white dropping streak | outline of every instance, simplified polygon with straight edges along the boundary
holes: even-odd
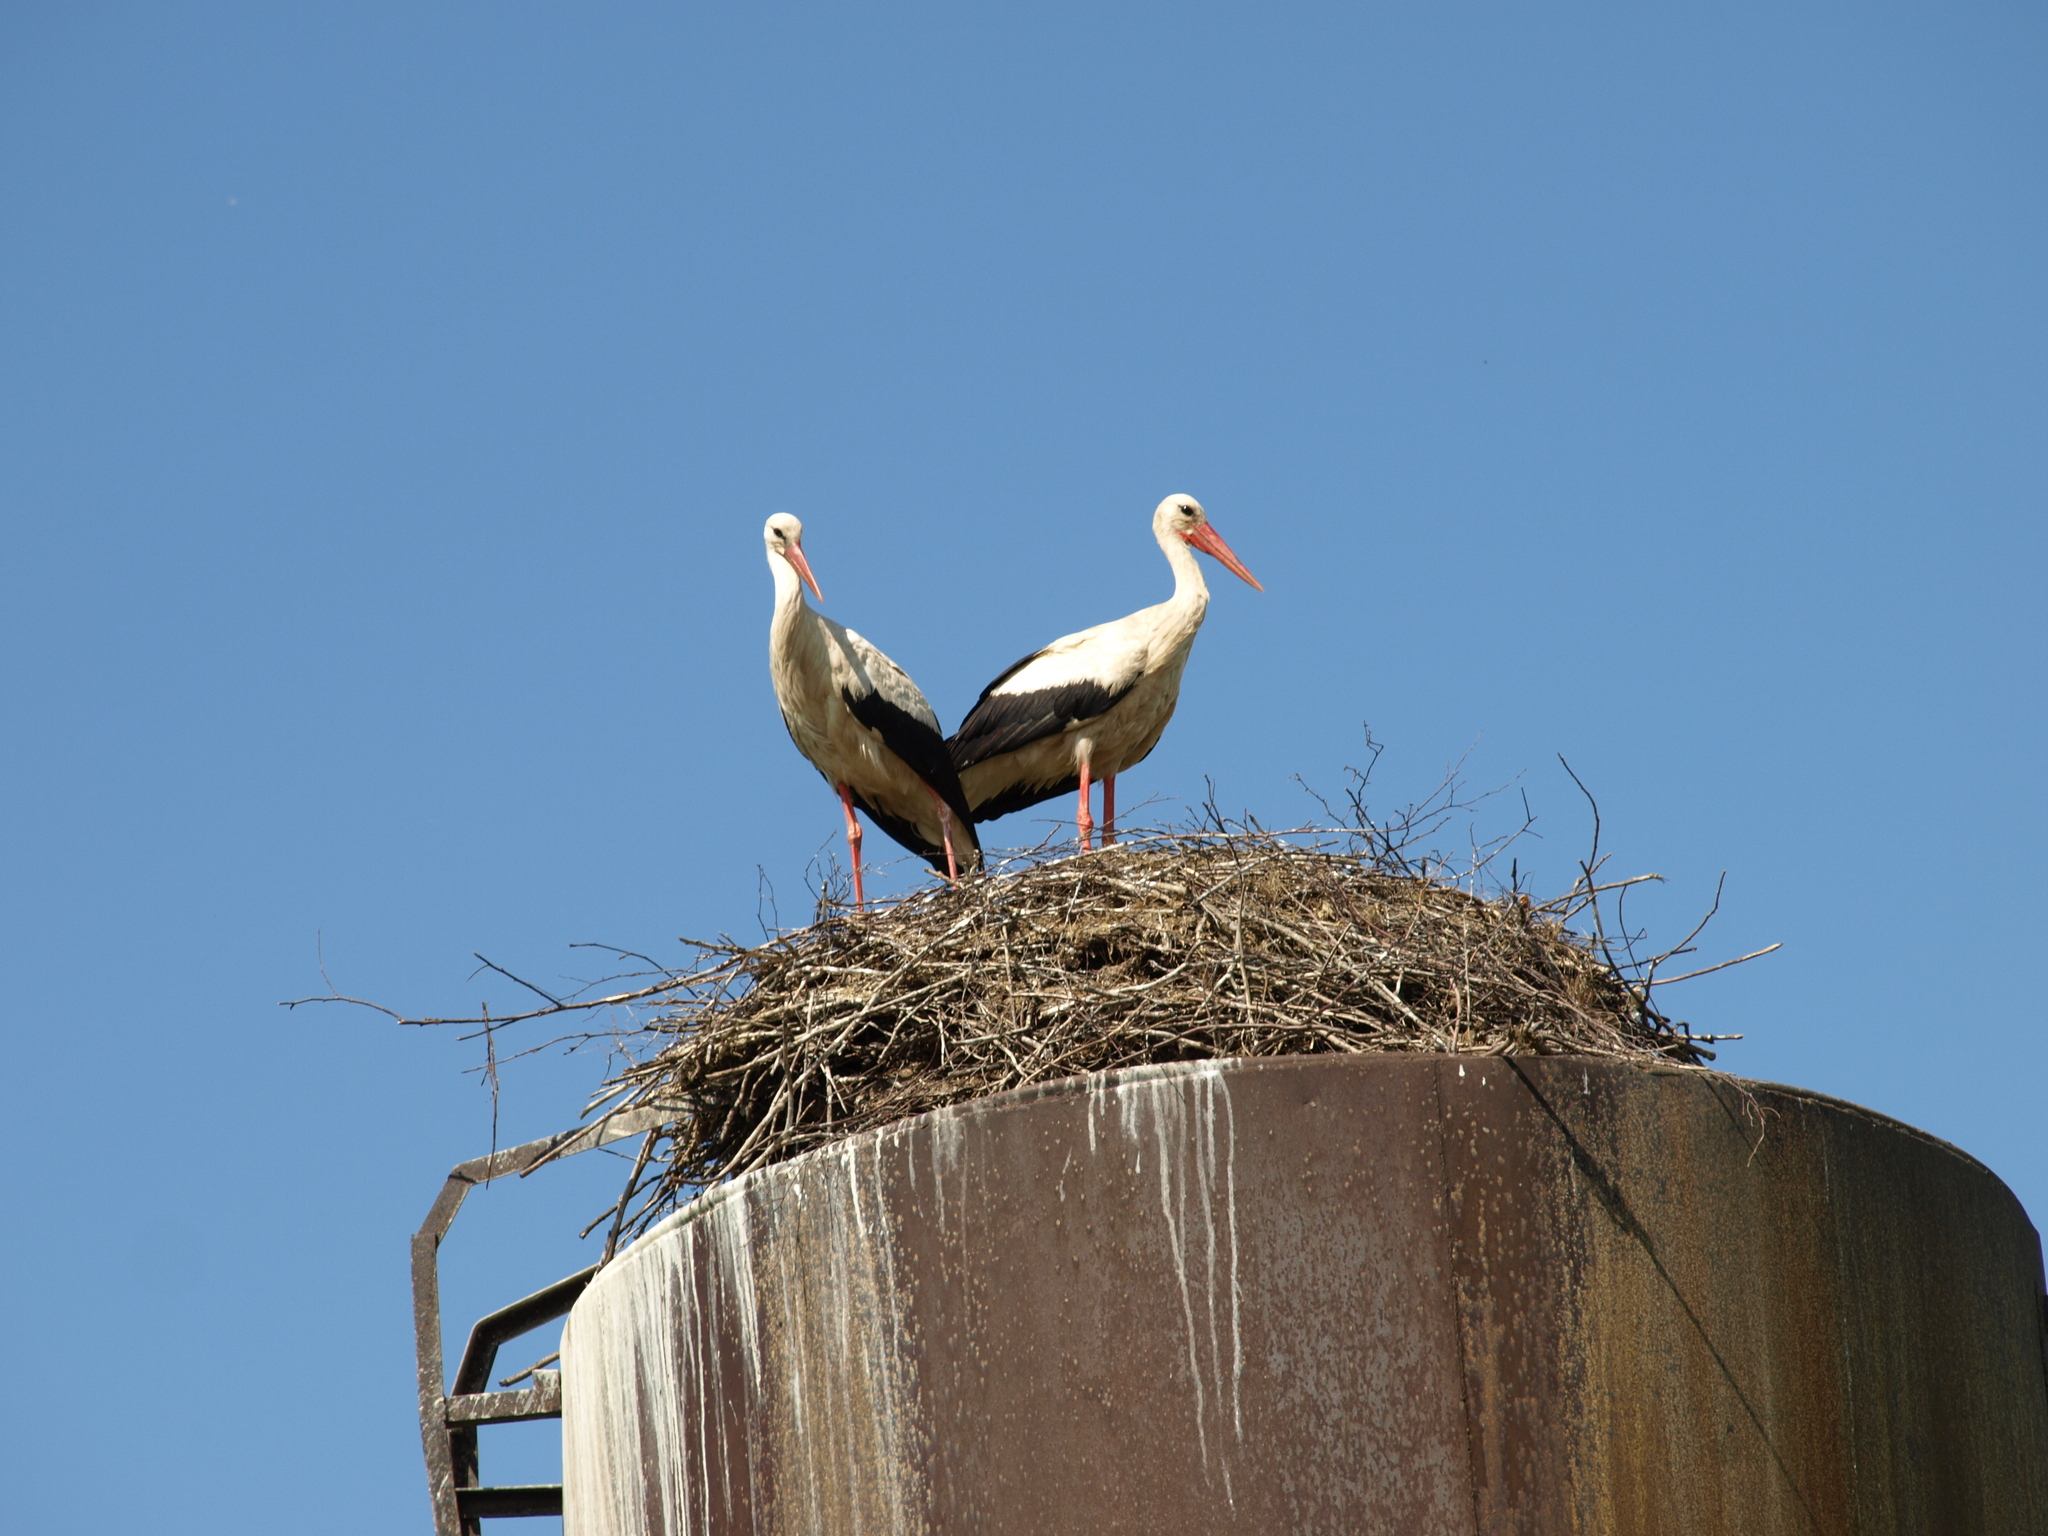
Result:
[[[1193,1084],[1199,1108],[1199,1120],[1195,1135],[1195,1158],[1206,1237],[1206,1291],[1211,1370],[1219,1406],[1223,1396],[1221,1357],[1217,1326],[1217,1245],[1213,1206],[1214,1182],[1214,1073],[1204,1069]]]
[[[1227,1082],[1219,1073],[1215,1081],[1222,1094],[1226,1117],[1226,1182],[1230,1254],[1231,1328],[1233,1343],[1232,1397],[1234,1430],[1239,1441],[1243,1439],[1241,1411],[1241,1381],[1243,1370],[1243,1356],[1240,1326],[1241,1302],[1238,1235],[1235,1196],[1235,1147],[1234,1110]]]
[[[1160,1153],[1160,1202],[1173,1254],[1187,1334],[1191,1379],[1195,1394],[1195,1415],[1204,1469],[1208,1466],[1205,1418],[1205,1397],[1198,1354],[1197,1337],[1186,1270],[1186,1259],[1181,1224],[1176,1221],[1172,1192],[1171,1161],[1167,1140],[1166,1118],[1158,1089],[1171,1089],[1171,1083],[1148,1083],[1143,1086],[1152,1090],[1155,1131]],[[1183,1199],[1186,1182],[1182,1179]],[[1175,1108],[1180,1108],[1176,1095]]]

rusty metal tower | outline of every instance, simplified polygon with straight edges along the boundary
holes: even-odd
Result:
[[[548,1503],[541,1494],[476,1488],[475,1424],[563,1411],[567,1536],[874,1531],[1305,1531],[1679,1533],[2048,1531],[2048,1383],[2040,1241],[2017,1202],[1993,1174],[1954,1148],[1866,1110],[1792,1089],[1590,1059],[1383,1055],[1192,1063],[1071,1080],[923,1115],[717,1188],[619,1256],[481,1323],[450,1395],[442,1394],[431,1248],[468,1183],[562,1149],[546,1142],[458,1171],[414,1247],[422,1298],[421,1399],[440,1527]],[[560,1387],[483,1394],[494,1338],[570,1304]]]

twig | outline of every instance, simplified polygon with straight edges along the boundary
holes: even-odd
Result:
[[[1716,972],[1774,952],[1784,947],[1781,941],[1741,956],[1677,976],[1657,979],[1645,984],[1653,986],[1673,984]],[[1717,1038],[1740,1038],[1733,1036],[1722,1036]]]

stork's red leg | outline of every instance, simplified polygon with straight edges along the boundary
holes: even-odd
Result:
[[[1107,848],[1115,843],[1115,773],[1103,776],[1102,785],[1103,812],[1102,825],[1102,845]]]
[[[1078,807],[1076,821],[1078,842],[1082,851],[1092,849],[1092,830],[1094,825],[1090,810],[1090,765],[1085,758],[1079,763],[1079,784]]]
[[[864,886],[862,873],[861,852],[863,833],[857,818],[848,786],[843,784],[836,787],[846,816],[848,843],[852,868],[857,911],[864,910]]]
[[[958,871],[952,835],[952,814],[950,808],[942,797],[927,784],[926,789],[933,797],[938,807],[947,862],[949,883],[958,885]]]

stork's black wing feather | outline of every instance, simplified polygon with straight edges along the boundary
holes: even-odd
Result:
[[[1079,783],[1077,773],[1069,773],[1060,779],[1043,782],[1020,781],[1012,783],[993,794],[975,810],[976,823],[984,823],[1049,800],[1073,795],[1077,792]],[[1148,747],[1145,753],[1124,765],[1120,772],[1135,766],[1152,752]]]
[[[1020,783],[1013,784],[998,792],[977,809],[975,816],[977,823],[984,823],[1051,799],[1073,795],[1078,789],[1078,774],[1069,774],[1065,778],[1044,784]]]
[[[867,815],[874,825],[903,847],[923,858],[940,874],[946,874],[947,864],[943,845],[932,843],[921,835],[915,823],[897,818],[876,808],[863,796],[855,792],[853,798],[857,809]]]
[[[1068,726],[1105,714],[1135,687],[1137,679],[1119,688],[1091,680],[1077,680],[1030,692],[999,694],[994,689],[1041,653],[1036,653],[1012,667],[990,684],[948,744],[954,768],[963,769],[1065,730]]]
[[[884,744],[934,790],[963,824],[971,824],[972,819],[945,741],[936,729],[875,691],[860,693],[842,688],[841,697],[858,722],[881,735]],[[921,839],[898,832],[891,821],[864,805],[873,819],[897,841],[931,858]],[[938,851],[938,867],[944,868],[943,848]]]

